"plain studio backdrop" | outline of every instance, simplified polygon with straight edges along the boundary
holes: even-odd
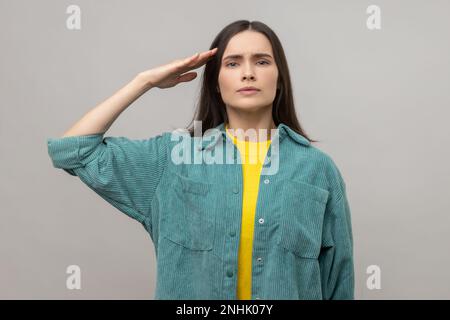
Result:
[[[0,0],[0,80],[1,102],[0,127],[1,142],[0,219],[0,298],[5,299],[153,299],[156,279],[156,264],[153,244],[142,225],[128,217],[102,199],[77,178],[53,167],[47,151],[46,138],[60,136],[87,112],[128,82],[139,72],[208,49],[215,35],[227,24],[238,19],[260,20],[276,31],[284,47],[289,65],[299,120],[311,137],[322,141],[313,145],[329,154],[339,167],[345,180],[351,209],[354,240],[356,299],[450,299],[450,254],[447,247],[450,242],[450,126],[446,123],[450,117],[450,50],[448,38],[450,5],[448,1],[292,1],[93,1],[14,1]],[[105,136],[124,136],[135,139],[147,138],[189,124],[198,97],[203,66],[194,81],[165,90],[153,89],[132,104],[111,127]],[[66,288],[67,267],[72,265],[81,267],[81,291]],[[81,9],[81,30],[70,30],[66,23],[71,14],[65,11],[72,4]],[[370,5],[378,5],[381,17],[381,29],[369,29],[366,23],[370,16],[366,11]],[[380,289],[368,287],[372,265],[381,270]]]

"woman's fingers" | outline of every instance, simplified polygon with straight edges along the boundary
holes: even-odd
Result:
[[[215,54],[217,50],[217,48],[215,48],[204,52],[198,53],[192,56],[190,60],[194,61],[197,60],[203,61],[204,60],[209,58]]]
[[[185,82],[193,80],[197,77],[197,72],[187,72],[193,69],[195,69],[206,63],[217,51],[217,47],[204,52],[200,52],[186,58],[174,60],[168,63],[143,72],[142,73],[148,83],[151,83],[151,85],[159,88],[168,88],[173,86],[180,82]]]
[[[217,48],[213,48],[215,49],[212,49],[202,53],[199,58],[198,61],[199,59],[198,63],[200,63],[200,65],[204,64],[207,60],[211,58],[217,52]]]
[[[179,67],[179,71],[181,72],[185,72],[190,70],[195,69],[203,65],[210,58],[217,52],[217,48],[214,48],[214,49],[199,53],[197,53],[192,56],[185,59],[180,63]]]

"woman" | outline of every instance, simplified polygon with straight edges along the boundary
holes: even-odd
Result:
[[[261,22],[240,20],[228,25],[217,35],[209,50],[138,74],[131,82],[88,113],[61,137],[48,139],[48,150],[54,166],[77,176],[94,191],[122,212],[142,223],[153,240],[157,259],[157,279],[155,299],[354,299],[353,241],[350,214],[344,181],[336,165],[328,155],[311,145],[312,140],[303,131],[296,117],[287,62],[280,41],[272,30]],[[193,70],[205,64],[200,100],[193,127],[171,133],[165,132],[149,139],[133,140],[123,137],[103,137],[117,117],[134,101],[144,93],[153,88],[165,89],[194,79],[198,75]],[[225,153],[232,161],[222,161]]]

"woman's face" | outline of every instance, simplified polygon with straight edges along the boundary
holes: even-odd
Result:
[[[228,108],[234,108],[252,112],[257,111],[262,108],[271,107],[276,94],[278,75],[278,69],[274,59],[271,45],[269,41],[262,33],[247,30],[237,34],[230,39],[225,50],[222,58],[218,80],[219,88],[222,99]],[[252,94],[246,94],[237,90],[247,86],[253,86],[260,90]],[[259,56],[256,54],[264,54]]]

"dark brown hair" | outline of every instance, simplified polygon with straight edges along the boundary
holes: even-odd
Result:
[[[217,48],[216,54],[206,63],[203,75],[200,96],[194,116],[187,129],[192,137],[194,133],[194,129],[193,124],[194,120],[202,121],[202,135],[207,130],[215,127],[222,122],[228,123],[228,119],[225,106],[220,93],[216,89],[218,86],[218,78],[223,54],[230,39],[238,33],[247,30],[252,30],[261,33],[266,36],[271,43],[275,61],[279,72],[278,81],[278,88],[272,107],[272,115],[274,123],[278,127],[279,123],[284,123],[292,129],[303,136],[311,142],[318,142],[309,138],[302,128],[297,118],[293,98],[290,76],[287,61],[281,44],[274,31],[265,24],[259,21],[238,20],[228,25],[219,33],[211,44],[210,49]]]

